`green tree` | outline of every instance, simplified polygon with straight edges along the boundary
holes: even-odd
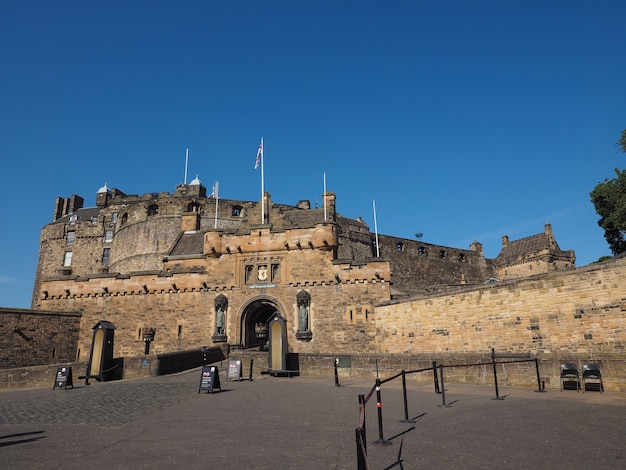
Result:
[[[626,251],[626,170],[621,170],[615,169],[616,178],[610,179],[606,179],[597,185],[590,194],[591,200],[595,207],[597,213],[600,217],[598,224],[605,232],[604,236],[607,241],[612,252],[615,256]],[[626,129],[624,129],[617,144],[622,152],[626,152]]]
[[[624,152],[626,152],[626,129],[624,129],[621,134],[620,138],[616,144],[617,145],[619,146],[621,151]]]

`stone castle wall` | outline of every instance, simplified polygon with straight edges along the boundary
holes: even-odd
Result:
[[[21,309],[0,308],[0,369],[47,364],[75,360],[81,315],[76,313],[46,312]]]
[[[484,285],[478,288],[458,289],[456,293],[419,298],[403,303],[376,307],[377,327],[377,350],[384,353],[402,354],[425,353],[435,354],[460,352],[483,353],[493,348],[504,353],[519,353],[573,355],[586,355],[590,359],[613,354],[624,355],[626,351],[626,259],[619,259],[572,270],[549,273],[519,280]]]
[[[142,354],[144,349],[142,328],[156,328],[156,334],[150,350],[155,353],[192,349],[212,344],[215,333],[215,298],[223,294],[228,300],[225,335],[229,344],[242,344],[246,309],[254,302],[272,302],[288,323],[288,343],[291,351],[310,352],[331,350],[348,351],[358,348],[372,348],[374,344],[375,324],[374,305],[389,298],[389,283],[375,277],[378,272],[388,275],[388,263],[382,262],[355,267],[329,264],[329,252],[308,249],[297,252],[299,263],[292,265],[287,258],[282,260],[283,278],[268,285],[253,283],[247,284],[243,281],[242,266],[256,261],[243,254],[235,254],[208,260],[207,272],[150,273],[113,277],[105,276],[82,279],[44,281],[42,287],[48,295],[38,300],[47,309],[54,310],[64,308],[82,313],[81,332],[76,360],[83,360],[89,351],[93,326],[99,321],[106,320],[115,325],[115,356],[132,356]],[[312,336],[310,341],[297,340],[298,316],[297,293],[306,290],[311,298],[309,319]],[[294,282],[305,268],[310,282]]]
[[[389,260],[393,268],[393,284],[395,288],[414,293],[432,293],[451,286],[483,284],[486,280],[496,275],[495,271],[491,266],[491,261],[485,260],[480,244],[476,243],[472,245],[472,249],[466,250],[437,245],[385,235],[379,235],[380,257]]]

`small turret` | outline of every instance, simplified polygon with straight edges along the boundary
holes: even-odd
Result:
[[[106,207],[108,204],[109,200],[111,196],[111,191],[108,187],[106,182],[105,182],[103,187],[100,188],[97,193],[96,198],[96,206],[99,207]]]

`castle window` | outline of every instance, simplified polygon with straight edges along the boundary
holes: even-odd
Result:
[[[69,219],[70,224],[75,224],[77,221],[77,215],[71,215]]]
[[[153,204],[148,207],[147,214],[149,216],[153,216],[158,214],[158,206],[157,204]]]
[[[102,264],[104,265],[108,265],[110,261],[110,248],[105,248],[103,249],[102,260]]]
[[[73,251],[66,251],[64,255],[64,259],[63,266],[71,266],[73,253],[71,252]]]
[[[67,239],[66,241],[67,245],[70,245],[74,243],[75,241],[75,231],[68,231],[67,234]]]
[[[125,225],[127,223],[128,219],[128,215],[129,214],[125,213],[122,215],[121,224],[121,225]]]
[[[189,204],[187,208],[187,212],[199,212],[199,207],[200,207],[199,203],[195,202],[193,202]]]
[[[462,252],[460,255],[459,253],[459,261],[461,262],[465,262],[465,256]]]
[[[274,281],[278,280],[280,277],[280,265],[278,264],[272,264],[271,267],[271,280]]]
[[[111,217],[111,221],[112,223],[116,223],[118,218],[118,212],[113,212]]]
[[[444,250],[440,250],[440,258],[442,259],[446,259],[447,257],[447,252]]]
[[[241,216],[242,207],[240,206],[233,206],[232,209],[232,215],[233,217],[237,217]]]
[[[402,242],[398,242],[397,245],[397,251],[400,252],[404,251],[404,244]]]
[[[245,266],[245,282],[248,283],[252,282],[253,280],[253,267],[252,265],[249,265]]]
[[[104,242],[108,243],[113,241],[113,230],[106,230],[105,233],[105,237]]]
[[[425,255],[426,253],[426,249],[422,246],[421,245],[418,249],[418,254],[421,255]]]

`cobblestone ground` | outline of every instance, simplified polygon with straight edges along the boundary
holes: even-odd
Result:
[[[26,424],[30,423],[53,424],[94,425],[109,427],[115,427],[149,414],[172,404],[189,398],[198,387],[197,374],[185,374],[163,377],[156,379],[100,383],[92,380],[90,385],[84,385],[83,381],[66,390],[57,389],[53,392],[42,395],[42,390],[33,390],[0,392],[0,424]]]
[[[220,366],[222,390],[213,394],[199,393],[200,369],[169,376],[86,385],[78,380],[73,390],[45,389],[0,391],[0,467],[10,469],[82,469],[94,466],[105,469],[248,469],[357,469],[355,430],[359,420],[358,395],[371,392],[373,380],[342,379],[342,387],[335,387],[332,378],[309,377],[285,378],[264,377],[253,381],[227,382]],[[408,384],[409,415],[415,423],[404,423],[402,387],[392,381],[382,386],[384,438],[392,445],[375,445],[380,436],[375,393],[366,407],[368,458],[371,470],[389,468],[397,459],[402,445],[403,468],[478,469],[626,469],[626,394],[561,392],[552,390],[545,393],[503,387],[499,392],[503,400],[494,400],[491,387],[446,384],[447,407],[442,406],[442,395],[434,393],[432,384]]]

